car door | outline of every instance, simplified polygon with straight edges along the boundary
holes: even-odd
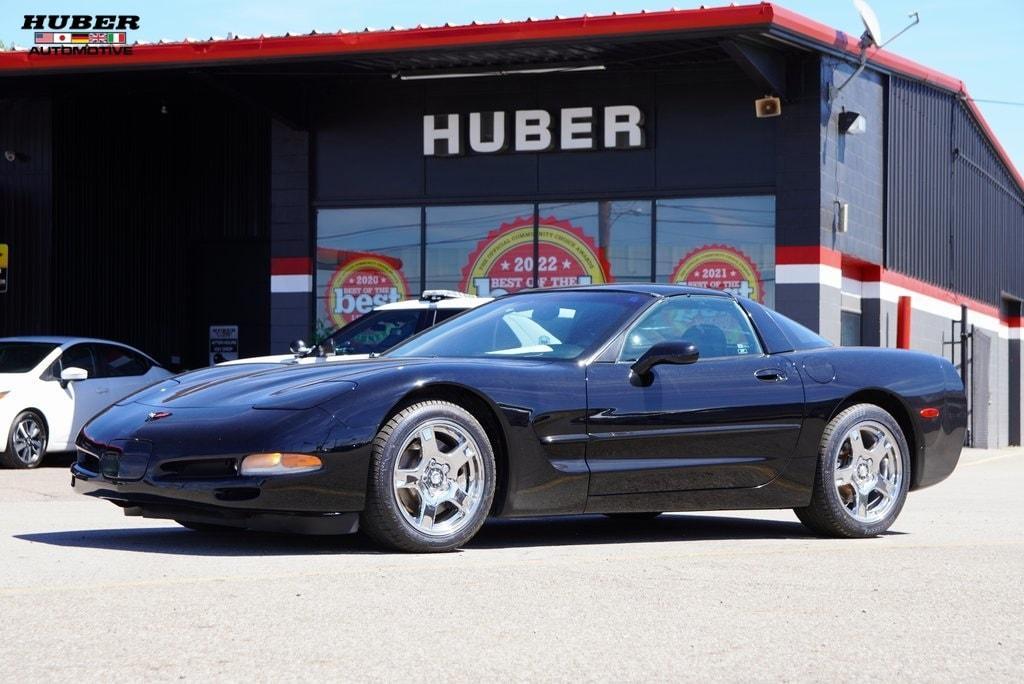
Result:
[[[796,445],[803,419],[804,397],[801,377],[785,355],[767,356],[747,314],[729,297],[681,295],[656,303],[627,331],[618,354],[588,366],[588,435],[587,460],[591,473],[590,495],[629,494],[759,486],[773,479],[784,467]],[[630,365],[655,343],[667,340],[691,342],[697,346],[701,357],[691,365],[657,365],[653,371],[653,381],[645,387],[630,381]]]
[[[55,450],[73,442],[84,423],[108,404],[109,389],[102,378],[98,376],[92,344],[81,343],[74,345],[63,351],[51,368],[52,380],[45,382],[48,396],[47,406],[43,409],[50,429],[50,441]],[[81,368],[89,374],[86,380],[63,383],[59,380],[62,370],[71,367]]]
[[[97,372],[105,381],[108,392],[108,405],[116,402],[152,382],[147,375],[153,365],[150,361],[132,349],[118,345],[96,343],[93,348],[96,359]]]

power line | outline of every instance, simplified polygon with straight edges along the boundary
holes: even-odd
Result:
[[[978,103],[984,103],[1005,105],[1012,106],[1024,106],[1024,101],[1007,101],[1003,100],[981,99],[968,97],[967,100]]]

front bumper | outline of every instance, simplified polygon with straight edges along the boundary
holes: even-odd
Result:
[[[178,408],[157,420],[148,420],[153,407],[131,403],[113,407],[88,423],[76,440],[77,458],[72,470],[72,485],[78,493],[110,501],[124,510],[125,514],[251,529],[322,534],[340,534],[354,531],[365,500],[370,444],[350,437],[342,424],[320,410],[255,410],[237,406],[210,409]],[[316,472],[267,476],[242,476],[237,469],[245,454],[276,451],[319,454],[324,466]],[[340,443],[329,436],[342,434]]]
[[[258,531],[329,535],[354,533],[358,528],[359,513],[355,511],[294,510],[295,485],[282,487],[265,485],[268,478],[234,478],[230,480],[212,480],[180,482],[171,487],[143,479],[135,482],[112,481],[98,473],[89,471],[77,463],[72,466],[72,487],[77,493],[109,501],[122,508],[125,515],[208,524]]]

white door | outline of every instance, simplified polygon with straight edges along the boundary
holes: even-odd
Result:
[[[61,369],[77,367],[88,371],[87,380],[63,383],[58,380],[44,383],[48,399],[44,409],[50,429],[50,450],[71,449],[80,430],[87,421],[112,402],[108,382],[98,371],[93,345],[84,343],[67,348],[61,355],[54,374],[59,378]]]
[[[163,369],[152,365],[148,359],[134,350],[116,344],[94,344],[98,375],[105,380],[105,385],[109,392],[108,405],[112,404],[142,388],[151,384],[167,374]]]

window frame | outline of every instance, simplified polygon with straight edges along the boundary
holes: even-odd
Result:
[[[602,355],[602,362],[610,361],[616,364],[632,365],[638,359],[623,359],[622,356],[629,334],[638,325],[657,307],[669,304],[673,301],[683,298],[688,300],[692,298],[721,299],[730,301],[749,326],[758,347],[757,351],[751,353],[709,357],[700,357],[697,362],[708,361],[723,361],[733,359],[740,359],[763,358],[769,355],[765,343],[757,326],[747,311],[736,298],[726,295],[711,295],[686,293],[661,298],[647,307],[624,327],[611,347],[614,351],[614,355]]]
[[[543,197],[538,193],[497,197],[476,198],[398,199],[391,201],[383,200],[313,201],[310,208],[311,258],[315,265],[319,243],[319,216],[321,211],[361,209],[419,209],[419,278],[417,282],[410,282],[410,298],[427,289],[428,209],[435,208],[490,205],[532,205],[534,221],[534,267],[532,275],[535,283],[539,275],[537,235],[540,205],[566,203],[643,201],[650,204],[649,218],[650,230],[646,236],[650,241],[650,279],[645,281],[623,281],[634,283],[642,282],[657,283],[658,245],[658,202],[691,199],[709,199],[743,197],[770,197],[776,202],[773,217],[775,237],[774,246],[777,262],[778,232],[778,197],[776,188],[768,186],[754,187],[733,187],[721,188],[714,192],[656,191],[629,191],[572,196],[558,195]],[[314,271],[313,303],[310,309],[310,327],[315,330],[320,320],[319,288]],[[605,360],[603,350],[600,359]],[[418,293],[411,292],[418,287]]]

